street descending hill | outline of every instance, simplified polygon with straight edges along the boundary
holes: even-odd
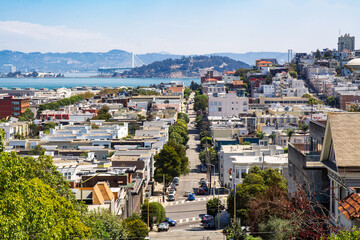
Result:
[[[234,60],[228,57],[214,56],[206,57],[208,56],[195,56],[193,57],[183,57],[179,59],[167,59],[162,61],[158,61],[145,66],[135,68],[130,71],[125,72],[117,75],[119,77],[146,78],[167,78],[190,77],[199,77],[209,70],[212,70],[216,73],[222,73],[226,71],[234,71],[239,68],[249,68],[250,66],[243,62]]]

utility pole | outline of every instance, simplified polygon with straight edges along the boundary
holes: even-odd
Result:
[[[236,221],[236,188],[235,179],[233,179],[234,191],[234,218]]]
[[[165,179],[165,174],[163,174],[163,183],[164,187],[163,194],[163,203],[165,203],[165,199],[166,187],[165,182],[166,184]]]

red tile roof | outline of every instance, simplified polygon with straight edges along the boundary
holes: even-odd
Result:
[[[360,217],[359,213],[360,211],[360,197],[358,194],[354,193],[339,201],[339,205],[338,209],[348,220],[352,220],[355,218],[356,218]]]

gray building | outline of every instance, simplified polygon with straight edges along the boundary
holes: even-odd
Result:
[[[344,36],[340,36],[338,39],[338,50],[339,52],[343,52],[344,50],[353,51],[354,51],[355,47],[355,38],[354,36],[350,36],[350,34],[345,34]]]

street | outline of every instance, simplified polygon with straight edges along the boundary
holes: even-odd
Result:
[[[163,203],[165,208],[167,217],[177,221],[177,226],[171,227],[168,232],[150,232],[150,237],[154,239],[167,239],[171,238],[180,239],[224,239],[224,235],[222,234],[222,230],[205,230],[200,221],[199,214],[206,214],[206,202],[213,197],[207,194],[205,195],[196,195],[199,184],[200,178],[206,178],[206,173],[198,173],[198,167],[201,163],[198,157],[198,151],[197,151],[200,141],[196,139],[198,132],[193,123],[195,121],[196,115],[193,109],[193,104],[190,104],[188,114],[190,121],[188,125],[189,140],[188,142],[189,148],[186,153],[190,163],[190,173],[185,176],[181,176],[175,197],[175,201]],[[183,197],[186,191],[192,191],[195,195],[195,201],[187,201],[187,197]],[[193,93],[189,99],[193,99],[194,95]]]

